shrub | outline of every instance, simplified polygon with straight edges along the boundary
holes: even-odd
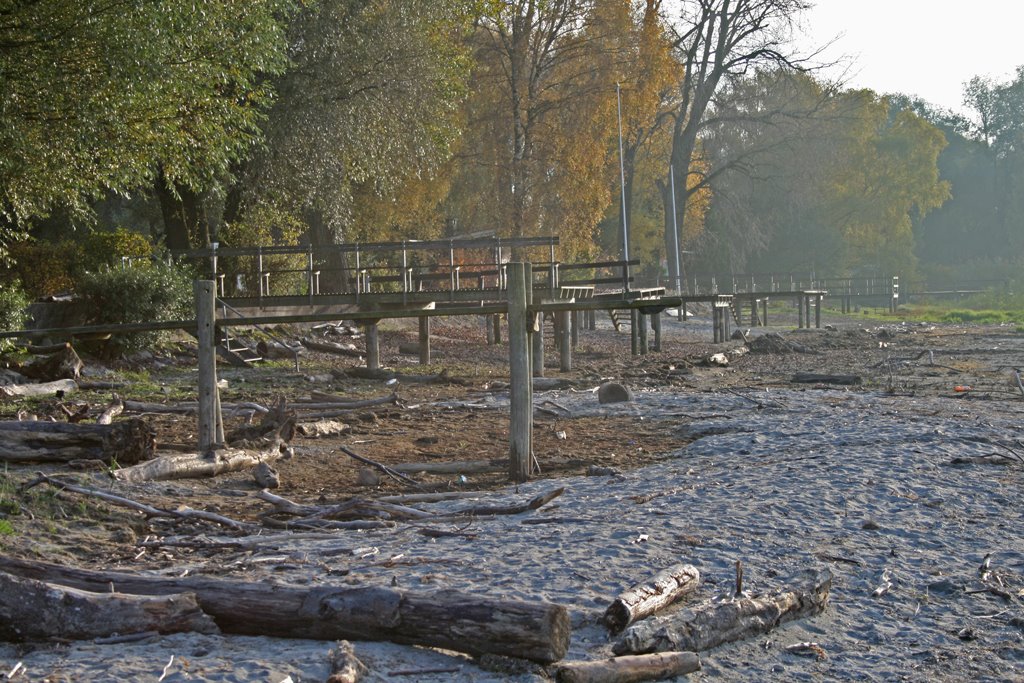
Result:
[[[10,245],[10,258],[14,262],[13,271],[23,284],[25,292],[33,299],[71,291],[78,276],[81,252],[78,246],[68,240],[58,243],[26,241]]]
[[[23,329],[28,319],[27,309],[29,300],[18,281],[14,281],[0,286],[0,329],[7,331]],[[0,339],[0,351],[9,350],[13,345],[13,340],[5,339]]]
[[[130,231],[124,228],[118,228],[112,232],[104,231],[92,231],[86,236],[81,245],[82,258],[81,263],[83,268],[88,271],[96,271],[101,269],[105,266],[112,267],[120,267],[122,257],[130,257],[138,259],[146,259],[152,255],[153,249],[147,237],[139,233]]]
[[[168,264],[144,262],[128,268],[110,268],[83,275],[79,283],[78,292],[86,306],[91,324],[122,323],[180,320],[192,318],[192,275]],[[140,332],[119,335],[109,340],[102,351],[106,355],[115,356],[121,353],[136,351],[156,343],[161,335],[157,332]]]

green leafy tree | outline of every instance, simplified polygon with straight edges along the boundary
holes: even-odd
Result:
[[[437,3],[426,0],[323,0],[306,6],[290,25],[291,67],[277,81],[278,98],[266,122],[266,145],[247,170],[244,192],[249,204],[270,203],[306,221],[313,244],[389,238],[388,227],[359,220],[362,214],[370,217],[409,184],[441,174],[458,133],[468,62],[458,36],[472,14],[470,3]]]
[[[0,113],[0,219],[6,240],[23,233],[33,219],[64,205],[79,213],[88,212],[88,202],[108,189],[125,193],[157,180],[160,190],[206,190],[227,174],[232,163],[245,155],[259,135],[260,111],[271,95],[263,76],[280,71],[285,63],[284,21],[292,8],[292,0],[211,0],[200,5],[182,0],[139,2],[92,0],[54,0],[7,3],[0,9],[0,80],[3,84]],[[181,234],[168,231],[168,242],[180,247]]]

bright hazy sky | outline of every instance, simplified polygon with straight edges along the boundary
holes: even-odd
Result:
[[[961,110],[963,84],[975,75],[989,76],[998,81],[1009,81],[1017,66],[1024,65],[1024,0],[813,0],[816,6],[804,16],[805,37],[799,43],[806,45],[821,45],[838,36],[834,44],[825,54],[827,61],[848,57],[849,70],[846,79],[849,87],[867,87],[879,93],[898,92],[919,96],[938,107]]]

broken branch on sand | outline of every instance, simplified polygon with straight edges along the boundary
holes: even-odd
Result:
[[[692,652],[665,652],[652,654],[625,656],[596,661],[561,663],[558,667],[558,680],[563,683],[632,683],[651,680],[659,680],[681,676],[700,670],[701,664],[698,655]]]
[[[141,512],[150,518],[191,519],[198,519],[212,522],[240,530],[248,529],[252,526],[212,512],[191,509],[186,507],[171,511],[153,507],[137,501],[107,492],[63,481],[42,473],[37,473],[37,477],[22,486],[22,490],[26,490],[40,484],[45,483],[58,488],[80,494],[98,498],[109,503]]]
[[[245,582],[199,577],[177,578],[80,569],[40,562],[0,557],[0,571],[86,590],[105,591],[112,583],[119,591],[137,595],[163,595],[194,591],[201,609],[214,618],[222,632],[287,638],[385,640],[401,643],[445,648],[476,655],[492,653],[550,663],[563,658],[568,648],[571,628],[567,609],[547,602],[501,600],[453,591],[419,593],[387,587],[355,587],[319,586],[311,589],[280,584],[270,589],[264,582]]]
[[[16,641],[50,639],[88,639],[118,634],[154,631],[162,634],[182,632],[217,633],[218,629],[213,620],[201,610],[194,593],[171,593],[159,596],[132,595],[112,592],[105,587],[95,592],[58,585],[30,578],[23,578],[0,570],[0,640]]]
[[[637,584],[619,595],[606,610],[604,617],[605,624],[613,632],[619,632],[634,622],[651,615],[696,590],[700,582],[700,572],[691,564],[677,564],[663,570],[646,583]]]
[[[334,407],[343,407],[351,409],[362,408],[388,404],[395,405],[401,405],[402,403],[397,392],[392,392],[389,396],[370,399],[353,399],[335,394],[318,391],[311,391],[309,403],[316,403],[327,404]]]
[[[781,590],[771,595],[727,600],[688,609],[663,617],[658,617],[632,625],[612,647],[615,654],[636,654],[671,651],[704,651],[722,644],[764,633],[784,623],[803,617],[821,613],[827,605],[833,575],[827,570],[810,572],[799,587]]]
[[[339,450],[358,461],[371,466],[377,469],[390,477],[419,489],[423,487],[413,479],[387,466],[358,454],[343,446],[339,446]]]

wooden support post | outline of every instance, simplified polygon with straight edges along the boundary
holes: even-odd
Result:
[[[662,350],[662,324],[661,313],[656,313],[651,315],[651,323],[654,334],[654,351],[659,352]]]
[[[544,322],[543,315],[537,315],[535,319],[532,315],[527,321],[528,331],[533,331],[530,335],[531,343],[531,364],[533,377],[544,377],[544,341],[543,336]],[[533,305],[532,268],[532,264],[527,263],[525,272],[527,305]]]
[[[639,310],[633,309],[636,311],[637,331],[638,346],[640,355],[645,355],[649,352],[648,329],[648,316]]]
[[[807,294],[804,295],[805,319],[805,324],[807,329],[810,329],[811,325],[811,296]]]
[[[713,337],[713,341],[716,343],[722,341],[721,336],[721,323],[722,309],[713,302],[712,305],[712,315]]]
[[[421,316],[419,319],[419,363],[422,365],[429,365],[431,361],[430,334],[430,316]]]
[[[495,345],[494,327],[492,321],[493,316],[487,315],[483,319],[486,343],[488,346]]]
[[[750,303],[750,325],[753,327],[758,325],[758,317],[757,312],[758,304],[759,300],[755,298],[751,298]]]
[[[366,360],[367,368],[371,370],[379,370],[380,364],[379,331],[377,321],[369,321],[365,326]]]
[[[528,325],[526,263],[508,263],[507,275],[508,279],[507,293],[508,301],[510,382],[510,456],[509,475],[514,482],[524,482],[529,478],[532,448],[531,439],[532,423],[531,376]]]
[[[732,314],[731,306],[722,307],[722,336],[721,341],[724,342],[729,340]]]
[[[798,322],[798,329],[802,329],[804,326],[804,296],[802,293],[797,295]]]
[[[498,345],[502,344],[501,325],[501,317],[498,313],[492,316],[491,321],[493,332],[493,344]]]
[[[590,310],[586,312],[587,316],[587,326],[590,331],[596,331],[597,310]]]
[[[570,334],[571,338],[570,343],[573,350],[577,349],[579,344],[579,331],[581,319],[581,311],[575,310],[570,313]]]
[[[815,325],[816,329],[821,329],[821,308],[823,297],[821,293],[815,295]]]
[[[630,308],[630,326],[631,348],[631,355],[635,356],[639,355],[639,344],[638,321],[638,313],[637,309]]]
[[[560,367],[560,372],[570,372],[572,368],[571,327],[571,320],[570,311],[558,311],[556,316],[558,331],[557,338],[559,347]]]
[[[761,301],[762,309],[762,313],[761,324],[764,328],[768,326],[768,297],[764,297]]]
[[[216,321],[215,314],[215,301],[216,297],[215,282],[208,280],[195,280],[194,285],[198,346],[198,423],[199,449],[200,453],[206,453],[213,449],[214,445],[224,440],[216,371],[215,334]]]

